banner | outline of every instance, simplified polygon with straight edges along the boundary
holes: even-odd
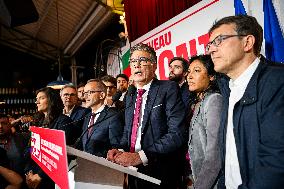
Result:
[[[68,183],[67,166],[67,157],[66,150],[65,135],[64,131],[37,127],[31,127],[30,129],[32,133],[31,136],[31,157],[54,182],[62,189],[69,189]]]
[[[198,54],[205,54],[205,47],[209,40],[208,31],[215,21],[226,16],[233,15],[235,14],[234,1],[230,0],[203,0],[197,4],[159,26],[131,43],[132,46],[140,42],[145,43],[153,47],[157,53],[158,61],[157,71],[156,73],[158,78],[162,80],[168,79],[169,70],[168,69],[168,64],[169,60],[176,56],[181,56],[187,59],[192,56]],[[122,49],[123,72],[129,76],[130,74],[130,69],[128,61],[129,57],[129,46]]]
[[[207,33],[216,20],[218,20],[224,17],[239,14],[247,14],[255,17],[263,28],[264,29],[265,39],[261,53],[262,54],[266,54],[267,58],[279,62],[283,62],[284,58],[283,47],[284,49],[284,16],[284,1],[280,0],[204,0],[159,26],[126,46],[122,50],[122,68],[124,73],[129,76],[131,75],[128,59],[130,55],[129,48],[134,45],[140,42],[145,43],[153,47],[157,53],[158,63],[156,75],[157,75],[158,79],[164,80],[168,79],[169,70],[168,67],[168,63],[170,59],[176,56],[181,56],[187,59],[193,55],[205,53],[205,45],[208,43],[209,37]]]

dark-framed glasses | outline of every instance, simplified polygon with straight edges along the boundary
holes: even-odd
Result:
[[[235,35],[220,35],[216,37],[210,42],[207,44],[205,48],[206,52],[209,52],[211,45],[215,45],[213,46],[217,47],[225,40],[232,37],[243,37],[247,35],[241,35],[237,34]]]
[[[130,59],[129,61],[131,65],[136,65],[136,63],[137,63],[142,66],[149,65],[148,62],[152,62],[152,59],[150,58],[144,57],[140,57],[136,59]]]
[[[75,97],[77,95],[73,93],[68,94],[70,93],[65,93],[64,92],[63,97]]]
[[[98,92],[103,92],[100,90],[89,90],[85,92],[84,93],[85,97],[86,95],[90,95],[95,93]]]

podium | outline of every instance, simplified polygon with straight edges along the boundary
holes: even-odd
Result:
[[[77,160],[77,166],[72,170],[74,173],[75,189],[87,189],[91,188],[102,189],[123,189],[125,174],[128,174],[155,184],[160,185],[161,181],[157,179],[144,174],[137,172],[136,168],[126,167],[122,166],[109,161],[104,158],[93,155],[83,151],[78,150],[67,145],[67,154],[72,155],[77,157],[76,162]]]

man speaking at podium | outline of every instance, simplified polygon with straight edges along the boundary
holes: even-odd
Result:
[[[126,95],[126,103],[125,116],[125,123],[124,134],[121,143],[123,150],[113,149],[108,152],[108,159],[118,164],[125,166],[134,166],[138,168],[138,171],[145,174],[161,180],[161,185],[159,186],[129,175],[128,184],[129,188],[149,189],[152,188],[177,188],[177,184],[181,174],[181,167],[180,169],[181,158],[186,157],[183,153],[182,146],[184,142],[186,133],[183,121],[185,116],[185,112],[184,105],[181,99],[178,86],[174,81],[160,81],[155,78],[155,71],[157,67],[157,58],[154,49],[144,44],[140,43],[131,48],[130,57],[130,61],[131,73],[137,88],[135,93]]]
[[[87,82],[84,88],[84,93],[86,101],[86,106],[91,108],[92,112],[87,115],[83,125],[83,133],[82,144],[83,150],[94,155],[102,157],[106,157],[108,150],[119,146],[121,138],[123,131],[123,120],[120,112],[116,111],[115,108],[107,107],[104,103],[106,96],[106,87],[103,82],[97,79],[92,79]]]

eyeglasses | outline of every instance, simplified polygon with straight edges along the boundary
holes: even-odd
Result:
[[[137,63],[142,66],[150,65],[148,63],[148,62],[152,62],[153,60],[149,58],[145,57],[140,57],[136,59],[130,59],[129,61],[131,65],[136,65],[136,63]]]
[[[214,39],[210,42],[207,44],[205,48],[206,52],[209,52],[210,48],[212,44],[216,47],[217,47],[225,40],[232,37],[242,37],[247,35],[220,35],[216,37],[214,38],[216,39]]]
[[[97,92],[103,92],[99,90],[90,90],[85,92],[84,93],[85,96],[93,94]]]
[[[62,95],[64,96],[62,97],[75,97],[77,95],[73,93],[68,94],[70,93],[66,93]]]

